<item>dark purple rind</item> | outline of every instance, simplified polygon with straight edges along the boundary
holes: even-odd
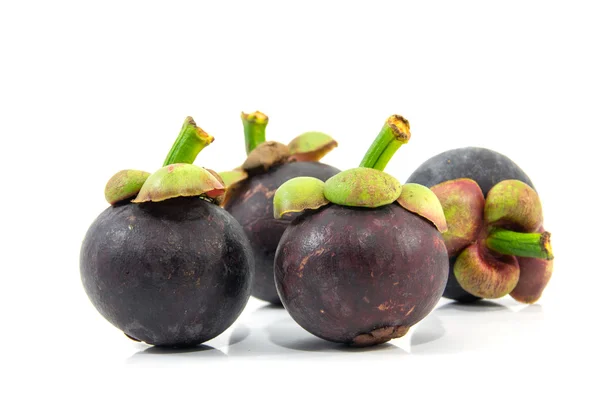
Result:
[[[198,198],[176,198],[157,203],[123,205],[106,209],[89,228],[83,243],[80,256],[80,269],[83,286],[93,304],[104,317],[128,336],[154,345],[179,347],[196,345],[216,337],[230,326],[243,310],[249,298],[253,273],[253,263],[250,245],[239,223],[220,207]]]
[[[226,203],[225,209],[233,215],[240,223],[249,239],[253,250],[255,261],[255,276],[252,291],[253,296],[274,304],[281,304],[273,279],[273,262],[278,243],[289,223],[291,218],[276,220],[273,215],[273,197],[277,188],[290,179],[301,176],[315,177],[324,181],[340,171],[328,165],[316,162],[294,162],[274,167],[266,173],[252,176],[236,185],[236,195]]]
[[[439,154],[422,163],[409,177],[406,182],[420,184],[430,188],[445,181],[463,178],[468,178],[477,182],[485,197],[493,186],[504,180],[515,179],[522,181],[535,189],[530,179],[526,174],[514,161],[500,153],[488,149],[476,147],[465,147],[449,150]],[[454,261],[451,261],[450,273],[448,281],[448,286],[444,292],[444,297],[461,302],[472,302],[480,299],[462,289],[454,277],[453,270]]]
[[[295,219],[282,237],[275,259],[275,278],[278,292],[287,311],[303,328],[317,336],[331,341],[352,344],[377,344],[382,340],[362,342],[369,333],[377,339],[376,333],[388,330],[389,334],[384,335],[383,341],[396,337],[423,318],[434,308],[441,296],[448,277],[448,255],[441,235],[431,223],[394,203],[373,209],[345,207],[331,204],[319,210],[307,212]]]
[[[489,149],[474,147],[468,147],[450,150],[439,154],[422,163],[405,182],[410,183],[418,183],[425,186],[430,187],[445,181],[462,178],[470,178],[477,182],[485,197],[492,187],[503,180],[514,179],[520,180],[533,188],[532,182],[522,169],[506,156]]]

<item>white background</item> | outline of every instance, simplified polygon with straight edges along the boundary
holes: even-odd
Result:
[[[2,164],[0,290],[2,313],[2,399],[52,396],[105,399],[126,397],[199,398],[314,398],[435,396],[439,398],[537,398],[550,394],[597,399],[597,292],[600,265],[597,242],[598,115],[600,108],[600,15],[594,2],[461,1],[397,3],[369,2],[209,2],[54,2],[6,1],[0,2],[0,159]],[[525,307],[508,298],[480,307],[457,306],[444,301],[406,337],[370,350],[350,350],[324,342],[301,330],[284,312],[253,299],[238,322],[203,351],[165,354],[128,340],[101,317],[89,303],[80,283],[78,260],[80,243],[90,223],[104,209],[103,186],[112,173],[124,168],[158,169],[187,114],[217,140],[201,154],[196,164],[222,171],[239,165],[245,157],[240,112],[258,109],[270,115],[267,138],[287,142],[305,130],[322,130],[337,138],[340,146],[324,160],[342,169],[355,166],[387,117],[397,112],[411,122],[412,139],[389,164],[387,171],[404,181],[422,161],[446,149],[469,145],[489,147],[510,156],[530,175],[543,199],[547,230],[552,231],[556,273],[538,305]]]

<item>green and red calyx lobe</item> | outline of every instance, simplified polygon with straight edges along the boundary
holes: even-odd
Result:
[[[506,180],[499,183],[490,190],[486,199],[475,181],[464,178],[443,182],[431,188],[442,204],[448,227],[443,236],[450,257],[456,257],[453,271],[458,281],[467,292],[482,298],[498,298],[508,294],[520,302],[532,303],[538,300],[551,276],[553,264],[553,255],[549,240],[550,234],[544,231],[541,202],[536,192],[526,184],[517,180]]]

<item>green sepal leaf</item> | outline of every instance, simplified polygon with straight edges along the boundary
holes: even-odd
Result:
[[[148,172],[136,170],[121,170],[110,178],[105,187],[105,198],[111,205],[121,201],[135,197],[139,192],[143,185],[150,175]]]
[[[398,180],[392,176],[384,172],[370,168],[358,167],[341,172],[330,178],[325,183],[324,194],[326,199],[333,203],[346,206],[363,207],[373,208],[393,203],[399,198],[402,190],[402,186]]]
[[[510,293],[516,286],[519,280],[520,269],[516,257],[512,256],[508,256],[494,257],[486,256],[485,251],[479,243],[474,243],[462,251],[457,258],[455,262],[453,272],[458,282],[463,289],[474,296],[490,299],[500,298]]]
[[[484,212],[484,221],[489,225],[500,225],[518,228],[524,232],[536,232],[541,226],[543,222],[542,205],[539,197],[533,188],[521,181],[517,180],[504,180],[495,185],[488,193],[486,200]]]
[[[287,181],[277,189],[273,200],[274,216],[277,220],[286,214],[294,212],[300,212],[309,209],[317,209],[328,204],[330,202],[323,196],[325,183],[317,178],[309,177],[297,177]]]
[[[229,171],[220,172],[219,174],[224,183],[226,187],[230,187],[230,186],[247,178],[248,174],[240,168]]]
[[[330,136],[321,132],[312,131],[301,134],[290,142],[288,146],[291,158],[297,161],[318,161],[337,146],[339,144]]]
[[[150,176],[143,185],[133,203],[152,202],[156,202],[178,197],[198,196],[203,195],[210,198],[217,198],[225,192],[225,187],[210,171],[192,164],[174,164],[163,167]]]
[[[398,200],[399,204],[404,208],[432,222],[441,233],[445,233],[448,229],[442,206],[439,200],[433,191],[422,185],[414,183],[409,183],[402,186],[402,191]]]
[[[483,194],[478,184],[473,180],[466,178],[445,181],[430,188],[441,203],[444,213],[448,229],[443,234],[444,241],[446,245],[449,255],[453,257],[460,251],[475,241],[483,224],[483,212],[485,201]]]

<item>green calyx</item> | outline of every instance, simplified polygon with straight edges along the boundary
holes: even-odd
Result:
[[[517,180],[505,180],[495,185],[488,193],[485,205],[484,214],[484,220],[489,225],[504,225],[513,226],[524,232],[535,232],[543,223],[542,205],[538,195],[533,188],[522,182]]]
[[[105,198],[111,204],[133,198],[132,203],[155,202],[181,196],[202,196],[218,203],[223,195],[225,186],[220,176],[213,171],[192,165],[200,151],[214,141],[214,138],[198,127],[191,117],[187,117],[176,140],[167,156],[163,167],[153,174],[141,171],[131,170],[120,171],[110,179],[105,188]]]
[[[394,152],[410,139],[409,121],[398,115],[392,115],[386,121],[378,136],[368,150],[359,167],[340,172],[323,183],[313,178],[297,178],[287,182],[276,191],[274,206],[276,219],[287,213],[319,208],[330,202],[341,206],[374,208],[391,204],[397,201],[403,208],[432,222],[437,229],[443,232],[447,229],[442,206],[433,192],[424,186],[413,184],[402,186],[397,179],[383,171]],[[309,132],[295,139],[289,146],[291,157],[300,154],[305,154],[332,146],[333,140],[326,135],[316,132]]]
[[[501,181],[492,188],[485,199],[477,183],[469,179],[457,179],[439,184],[431,188],[441,202],[448,225],[448,231],[443,235],[449,255],[457,258],[454,268],[454,273],[462,288],[473,295],[485,298],[498,298],[510,293],[517,301],[532,302],[539,298],[551,275],[553,254],[550,239],[550,233],[543,230],[542,226],[543,220],[541,202],[536,192],[525,183],[515,180]],[[520,285],[520,275],[525,279]]]
[[[553,258],[549,232],[539,232],[543,222],[542,206],[538,194],[529,185],[517,180],[506,180],[500,182],[490,189],[487,196],[483,213],[483,221],[487,231],[487,237],[485,241],[488,248],[498,253],[520,257],[530,257],[548,260]]]
[[[105,199],[112,205],[125,200],[130,199],[136,196],[147,179],[151,175],[148,172],[135,170],[123,170],[112,176],[107,183],[105,189]]]
[[[351,207],[375,208],[398,202],[403,208],[428,220],[441,232],[446,232],[447,226],[443,209],[437,197],[429,188],[416,184],[401,185],[397,179],[382,171],[395,152],[411,138],[410,130],[408,121],[399,115],[393,115],[387,119],[380,132],[366,153],[359,167],[341,172],[328,179],[325,183],[317,179],[304,177],[292,179],[280,187],[275,194],[274,205],[275,218],[279,218],[286,213],[318,208],[330,203]],[[330,146],[332,139],[326,135],[312,131],[297,138],[289,146],[292,157],[300,152],[309,153],[312,149]]]
[[[380,132],[366,153],[359,167],[341,172],[326,181],[324,189],[324,195],[330,202],[341,205],[356,207],[367,207],[372,208],[391,204],[399,198],[402,191],[402,185],[393,177],[383,171],[388,162],[401,145],[408,142],[410,138],[410,130],[408,121],[399,115],[392,115],[386,121]]]
[[[483,210],[485,203],[485,199],[479,186],[474,180],[464,178],[444,182],[430,188],[440,201],[445,217],[448,229],[443,233],[443,237],[449,256],[453,257],[477,239],[483,223]]]
[[[359,167],[338,173],[326,181],[324,187],[324,195],[327,200],[338,205],[357,207],[364,207],[373,208],[391,204],[399,198],[402,191],[402,186],[398,180],[385,172],[369,168]]]
[[[461,287],[471,294],[478,297],[492,299],[503,297],[511,292],[516,286],[519,280],[520,271],[518,263],[515,257],[510,256],[498,257],[491,257],[481,250],[478,244],[473,244],[460,253],[454,265],[454,274]]]
[[[441,233],[448,231],[446,219],[444,215],[444,211],[440,202],[433,191],[426,187],[415,183],[403,184],[400,196],[397,201],[404,208],[432,222]]]
[[[145,182],[138,194],[132,203],[155,202],[177,197],[196,196],[202,196],[212,199],[217,198],[225,193],[225,187],[210,171],[192,164],[186,164],[180,163],[170,165],[163,167],[150,176]]]
[[[318,161],[337,146],[339,144],[330,136],[321,132],[306,132],[293,139],[288,145],[289,150],[292,160],[297,161]]]
[[[247,172],[240,168],[229,171],[221,172],[219,174],[223,181],[226,187],[229,187],[236,183],[241,181],[247,178],[248,176]]]
[[[317,209],[330,203],[346,206],[372,208],[390,204],[398,199],[402,191],[402,187],[396,179],[385,172],[360,167],[341,172],[324,182],[318,179],[310,177],[300,177],[289,180],[279,187],[274,196],[274,218],[280,218],[287,213],[300,212],[309,209]]]
[[[274,209],[274,218],[278,219],[289,213],[300,212],[309,209],[317,209],[330,203],[324,196],[324,191],[325,183],[318,179],[310,177],[298,177],[289,180],[279,187],[275,194],[273,201]]]

